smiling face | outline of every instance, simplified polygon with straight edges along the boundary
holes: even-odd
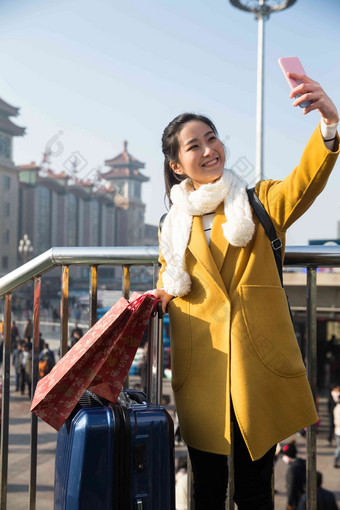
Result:
[[[173,171],[180,175],[185,175],[191,178],[194,188],[198,189],[202,184],[206,184],[214,182],[220,178],[223,172],[225,161],[225,154],[223,145],[211,128],[204,122],[197,120],[193,120],[185,124],[178,135],[179,150],[178,153],[178,162],[171,161],[170,165]]]

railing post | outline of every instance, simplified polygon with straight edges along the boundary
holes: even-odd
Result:
[[[90,296],[89,300],[90,318],[90,327],[92,327],[97,321],[97,300],[98,278],[98,270],[97,266],[91,266],[90,279]]]
[[[122,286],[123,294],[124,298],[128,300],[130,295],[130,265],[123,265],[122,282]]]
[[[7,294],[5,299],[5,339],[3,349],[3,365],[2,388],[2,414],[1,437],[1,485],[0,508],[2,510],[6,510],[7,506],[7,495],[8,473],[8,451],[9,429],[9,410],[10,388],[10,362],[11,340],[11,316],[12,294]]]
[[[123,265],[122,270],[122,287],[123,295],[126,300],[128,300],[130,296],[130,265]],[[129,376],[128,374],[124,382],[124,388],[128,388],[129,386]]]
[[[69,286],[69,267],[65,265],[62,268],[62,286],[61,293],[62,291],[61,298],[61,312],[60,316],[61,318],[61,356],[63,356],[67,353],[68,349],[68,308]]]
[[[33,324],[33,340],[32,373],[32,393],[31,397],[32,399],[39,379],[39,360],[40,334],[40,307],[41,285],[41,278],[37,276],[34,280],[34,301]],[[35,510],[36,506],[36,496],[37,474],[37,450],[38,428],[38,423],[37,416],[31,412],[31,427],[30,450],[30,474],[29,497],[29,510]]]
[[[317,301],[316,278],[316,266],[307,266],[307,329],[307,344],[306,348],[307,358],[306,362],[308,378],[315,402],[317,387]],[[316,510],[316,424],[307,428],[307,451],[306,474],[306,510]]]
[[[154,264],[153,265],[153,288],[156,288],[157,280],[158,282],[159,269],[159,265],[160,264],[156,263]]]

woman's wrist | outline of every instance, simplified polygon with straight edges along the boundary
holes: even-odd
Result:
[[[332,118],[323,118],[322,116],[322,120],[325,124],[331,126],[329,125],[337,124],[339,121],[339,117],[338,115]]]
[[[331,140],[335,138],[337,130],[338,122],[334,122],[331,124],[326,124],[326,123],[323,118],[322,120],[321,118],[321,125],[320,123],[321,133],[324,140]]]

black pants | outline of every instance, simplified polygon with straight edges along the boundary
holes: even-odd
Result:
[[[271,448],[260,460],[252,461],[238,426],[234,418],[234,479],[235,483],[234,500],[240,510],[272,510],[274,506],[272,492],[272,482],[273,464],[276,447]],[[194,478],[194,497],[196,510],[225,510],[228,479],[228,456],[204,452],[188,447]]]

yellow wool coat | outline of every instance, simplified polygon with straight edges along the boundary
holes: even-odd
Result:
[[[295,336],[284,291],[281,285],[270,242],[255,216],[255,235],[245,248],[234,247],[224,238],[221,225],[226,221],[222,203],[217,209],[213,222],[209,247],[204,234],[201,217],[195,215],[185,258],[186,268],[192,279],[192,289],[186,296],[174,298],[169,305],[172,365],[172,382],[182,435],[187,444],[199,450],[228,455],[230,451],[230,397],[245,442],[253,460],[259,459],[275,444],[318,419],[300,351]],[[332,152],[325,147],[319,125],[305,148],[300,163],[284,181],[263,180],[256,185],[256,191],[272,220],[284,246],[286,229],[305,212],[324,187],[340,151]],[[162,289],[162,273],[166,267],[164,259],[160,253],[161,270],[157,287]]]

